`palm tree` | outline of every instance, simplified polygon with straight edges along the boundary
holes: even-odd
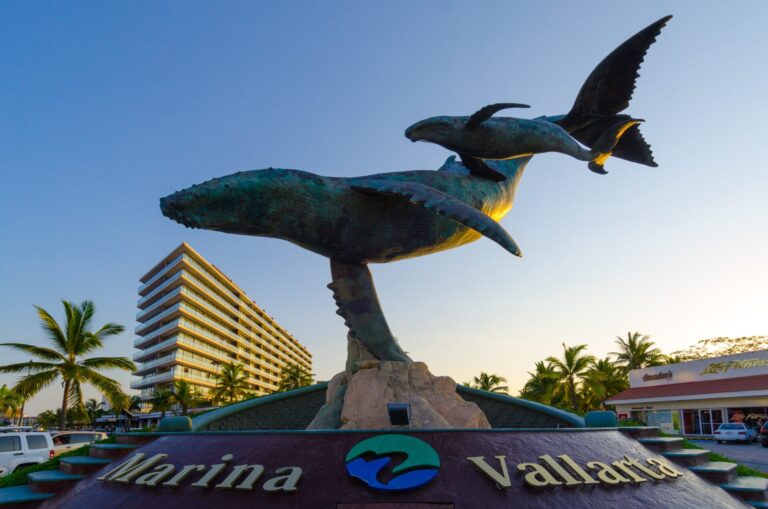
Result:
[[[61,418],[59,423],[61,431],[66,428],[67,406],[79,407],[83,405],[82,384],[88,383],[94,386],[112,402],[117,402],[125,396],[118,382],[98,372],[103,369],[122,369],[128,371],[136,371],[134,363],[125,357],[94,357],[83,360],[81,357],[102,347],[104,341],[107,337],[121,333],[125,329],[122,325],[107,323],[93,333],[90,328],[95,310],[93,302],[85,301],[79,306],[67,301],[62,300],[66,316],[66,325],[63,329],[45,309],[35,306],[44,331],[52,344],[52,349],[23,343],[7,343],[1,344],[32,355],[40,360],[0,366],[0,373],[18,373],[29,369],[29,373],[18,382],[14,389],[27,397],[31,397],[61,377],[63,389]]]
[[[222,367],[220,372],[216,377],[217,383],[216,387],[213,391],[213,401],[225,401],[230,404],[233,403],[250,395],[251,387],[248,381],[248,376],[242,364],[230,363]]]
[[[103,413],[102,407],[102,403],[93,398],[86,400],[84,405],[84,409],[88,416],[91,423],[94,423],[97,418]]]
[[[535,364],[535,369],[534,373],[528,372],[530,378],[525,384],[519,395],[522,398],[550,405],[555,403],[558,385],[558,375],[553,365],[550,362],[540,361]]]
[[[141,411],[143,401],[141,397],[137,395],[134,395],[129,398],[128,403],[127,410],[131,412],[137,411]]]
[[[19,409],[23,404],[21,396],[17,392],[12,389],[10,389],[4,384],[0,389],[0,413],[4,416],[12,419],[16,417],[19,411]]]
[[[507,382],[506,378],[495,374],[489,374],[485,372],[481,372],[479,376],[474,377],[472,382],[471,387],[489,392],[506,393],[508,392],[508,387],[504,385],[500,385]]]
[[[648,335],[642,335],[638,332],[630,333],[628,331],[626,340],[618,336],[615,342],[619,348],[619,352],[612,352],[616,357],[619,362],[623,363],[624,367],[627,371],[664,364],[665,358],[660,350],[656,348]]]
[[[678,355],[664,355],[663,358],[663,364],[665,365],[676,364],[681,363],[687,361],[682,356]]]
[[[184,380],[175,381],[171,392],[170,399],[171,404],[179,405],[182,410],[182,415],[186,415],[189,408],[200,404],[203,400],[191,384]]]
[[[42,412],[38,415],[36,420],[38,425],[45,429],[53,428],[59,420],[57,413],[51,410],[47,410]]]
[[[299,364],[290,364],[281,368],[280,376],[280,380],[278,388],[275,392],[282,392],[312,385],[314,376],[312,373],[303,366]]]
[[[152,411],[157,413],[157,411],[161,412],[161,419],[165,417],[165,413],[172,408],[173,404],[173,395],[172,391],[165,389],[157,392],[154,397],[151,398],[150,402],[152,406]]]
[[[564,392],[567,399],[568,406],[578,412],[578,407],[577,386],[585,375],[587,370],[594,360],[594,356],[582,355],[582,352],[588,347],[585,344],[568,347],[564,343],[562,344],[564,351],[563,358],[559,359],[555,357],[549,357],[545,360],[552,364],[560,385],[565,389]]]
[[[588,370],[584,375],[582,396],[584,411],[595,409],[595,408],[604,409],[604,402],[614,395],[625,390],[629,387],[628,380],[626,372],[611,359],[606,357],[598,360],[593,360]]]

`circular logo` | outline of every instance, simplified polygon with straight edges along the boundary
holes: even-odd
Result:
[[[422,486],[436,477],[440,466],[440,460],[435,450],[427,443],[419,439],[407,435],[395,434],[377,436],[361,441],[352,448],[345,458],[347,472],[353,477],[361,480],[374,489],[386,491],[403,491]],[[384,476],[387,467],[397,459],[404,456],[404,460],[391,469],[391,475]]]

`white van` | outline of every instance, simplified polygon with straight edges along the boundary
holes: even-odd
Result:
[[[0,433],[0,475],[6,475],[14,472],[17,468],[37,464],[46,461],[54,456],[54,448],[51,436],[47,433],[21,432],[11,432],[9,433]]]

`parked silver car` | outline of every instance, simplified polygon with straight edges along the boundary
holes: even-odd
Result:
[[[103,432],[93,431],[65,431],[53,434],[53,440],[55,455],[57,456],[62,453],[71,450],[76,449],[99,440],[103,440],[107,438],[107,434]]]
[[[715,440],[719,443],[726,441],[732,441],[748,443],[754,442],[757,438],[758,432],[743,423],[723,423],[715,430],[714,435]]]

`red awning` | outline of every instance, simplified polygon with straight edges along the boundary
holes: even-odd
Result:
[[[653,386],[632,388],[615,395],[605,402],[611,404],[629,401],[662,398],[669,398],[677,396],[690,398],[690,396],[724,393],[731,393],[757,391],[765,391],[768,395],[768,374],[752,376],[715,380],[658,385]]]

